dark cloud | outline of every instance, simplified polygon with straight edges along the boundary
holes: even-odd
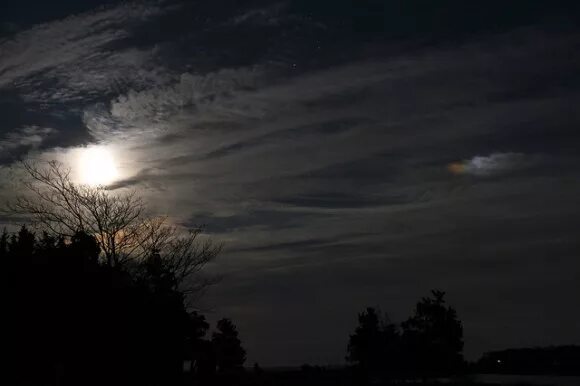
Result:
[[[137,188],[156,212],[165,213],[185,225],[207,224],[207,230],[226,243],[226,251],[212,268],[225,275],[223,282],[209,293],[203,306],[237,320],[251,359],[266,364],[334,363],[343,361],[346,340],[360,308],[376,304],[399,320],[409,313],[415,300],[434,287],[446,289],[465,323],[467,352],[471,358],[485,350],[511,346],[580,342],[573,312],[563,299],[574,290],[574,275],[578,273],[576,230],[580,224],[578,150],[579,53],[580,33],[575,27],[577,2],[482,2],[363,1],[354,10],[352,1],[229,2],[172,1],[108,4],[100,8],[72,5],[26,17],[21,13],[6,21],[19,26],[2,29],[7,37],[0,41],[0,178],[8,182],[11,162],[23,157],[66,159],[76,147],[94,142],[108,147],[116,154],[123,177],[109,189]],[[0,198],[15,196],[8,184],[1,184]],[[521,320],[534,320],[521,329]]]

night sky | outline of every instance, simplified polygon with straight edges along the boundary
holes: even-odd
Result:
[[[264,365],[343,364],[348,336],[356,324],[356,314],[367,306],[377,306],[397,322],[409,315],[416,301],[434,288],[445,290],[464,323],[467,359],[475,359],[484,351],[509,347],[580,343],[580,301],[580,131],[580,1],[420,1],[416,0],[178,1],[3,1],[0,10],[0,201],[16,196],[12,183],[19,159],[62,160],[74,170],[86,149],[103,149],[114,158],[117,174],[109,186],[112,191],[138,190],[155,213],[168,214],[174,222],[187,226],[205,224],[212,237],[225,243],[225,251],[209,269],[223,277],[221,283],[209,290],[200,305],[210,318],[227,315],[237,323],[250,362]]]

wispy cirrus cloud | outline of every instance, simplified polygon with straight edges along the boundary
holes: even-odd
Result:
[[[228,22],[234,26],[247,23],[257,25],[275,25],[287,18],[283,13],[288,4],[284,2],[280,2],[266,7],[252,9],[234,17]]]
[[[4,136],[4,138],[0,137],[0,157],[5,156],[13,151],[24,149],[28,151],[36,149],[51,135],[57,132],[55,129],[46,127],[33,126],[29,126],[16,131],[11,132]]]
[[[164,12],[162,8],[151,3],[133,4],[128,3],[117,7],[75,15],[62,20],[49,22],[18,33],[11,38],[0,41],[0,87],[12,87],[21,90],[25,100],[44,102],[61,102],[73,98],[81,98],[81,93],[107,91],[119,82],[142,78],[146,81],[147,74],[146,63],[149,53],[133,49],[129,49],[122,51],[112,50],[112,45],[130,37],[132,28]]]

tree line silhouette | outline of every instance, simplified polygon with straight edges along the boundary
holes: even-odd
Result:
[[[42,385],[170,385],[182,382],[184,361],[191,363],[190,378],[210,382],[215,379],[215,374],[226,374],[239,371],[246,359],[235,325],[228,319],[219,320],[211,338],[205,338],[210,326],[200,313],[188,311],[183,293],[176,289],[176,276],[163,265],[159,254],[154,253],[128,269],[123,266],[110,266],[99,259],[100,249],[95,237],[79,231],[69,239],[52,236],[45,232],[38,237],[23,226],[18,233],[10,235],[5,232],[0,236],[0,290],[3,325],[1,330],[2,356],[0,375],[4,384]]]
[[[392,323],[386,315],[383,319],[374,308],[368,308],[358,315],[359,325],[350,337],[347,350],[347,360],[356,366],[361,381],[367,382],[375,378],[381,379],[418,378],[427,379],[455,374],[462,371],[464,364],[462,352],[463,348],[463,328],[455,309],[446,305],[445,292],[433,290],[430,297],[425,297],[417,303],[413,315],[399,325]]]
[[[24,226],[15,234],[4,231],[0,236],[0,301],[2,305],[3,326],[0,335],[3,357],[0,370],[2,383],[9,385],[122,385],[241,384],[275,384],[281,378],[265,378],[262,369],[255,365],[253,375],[244,374],[245,353],[235,326],[230,319],[219,319],[212,334],[204,315],[187,309],[184,293],[176,289],[176,278],[163,263],[157,252],[130,267],[110,266],[101,259],[99,244],[93,236],[79,231],[69,239],[42,232],[38,237]],[[287,377],[294,382],[366,384],[411,379],[428,379],[458,374],[468,369],[463,359],[463,328],[455,310],[446,304],[444,291],[432,291],[431,296],[423,298],[417,303],[413,315],[397,325],[373,308],[368,308],[358,315],[359,324],[349,339],[346,358],[353,366],[354,371],[344,375],[330,373],[322,368],[303,366],[302,372],[307,378]],[[580,352],[576,345],[549,348],[515,349],[487,353],[468,370],[495,373],[538,373],[577,374]]]

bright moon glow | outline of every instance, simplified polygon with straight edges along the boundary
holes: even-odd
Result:
[[[104,147],[100,146],[85,148],[81,150],[79,162],[79,174],[81,183],[93,186],[104,185],[110,184],[117,179],[118,173],[112,153]]]

